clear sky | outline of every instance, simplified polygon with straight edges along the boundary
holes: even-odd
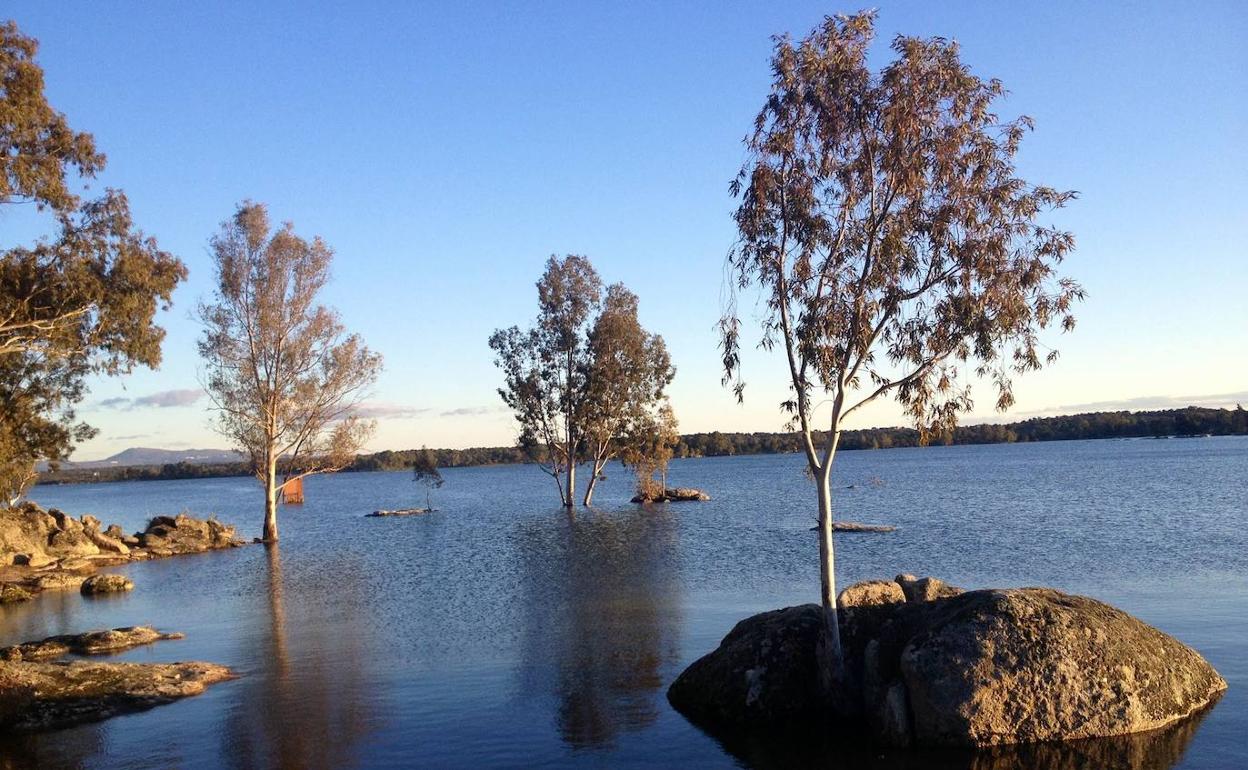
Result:
[[[244,197],[267,202],[273,216],[326,239],[338,253],[326,300],[387,360],[371,400],[382,422],[372,449],[508,444],[516,433],[495,392],[500,380],[485,341],[493,328],[529,322],[536,308],[534,283],[550,253],[585,253],[608,282],[623,281],[641,297],[642,323],[665,336],[678,371],[671,395],[683,430],[777,430],[786,391],[782,360],[755,350],[745,356],[746,402],[740,407],[720,385],[715,326],[724,292],[724,257],[734,239],[727,186],[743,159],[742,140],[769,87],[770,34],[804,34],[827,13],[855,11],[858,6],[808,2],[448,3],[7,2],[0,11],[40,41],[49,98],[79,130],[91,131],[110,160],[101,183],[125,189],[141,226],[187,263],[192,274],[161,321],[169,331],[161,370],[95,382],[80,414],[102,430],[74,459],[97,459],[129,446],[218,447],[197,383],[195,302],[211,289],[207,240]],[[1053,368],[1019,381],[1013,417],[1107,408],[1248,403],[1248,247],[1248,3],[1231,1],[1190,3],[880,3],[876,63],[888,61],[887,42],[898,33],[955,37],[976,73],[1002,79],[1011,92],[1001,114],[1029,113],[1038,125],[1021,152],[1025,177],[1082,193],[1057,222],[1077,233],[1078,248],[1064,269],[1088,289],[1075,334],[1049,337],[1063,356]],[[862,413],[859,426],[901,424],[899,410],[885,403]],[[4,244],[29,233],[6,212],[0,216]],[[999,419],[986,392],[969,420]]]

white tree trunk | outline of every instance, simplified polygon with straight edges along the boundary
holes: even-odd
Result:
[[[837,703],[843,694],[841,686],[845,679],[845,666],[839,626],[835,569],[835,555],[833,533],[833,517],[830,482],[833,455],[829,453],[818,477],[820,558],[820,591],[824,622],[824,632],[820,658],[821,682],[833,703]]]
[[[265,514],[262,538],[264,542],[278,542],[277,515],[277,495],[278,487],[276,477],[276,457],[271,453],[266,459],[265,494],[266,492]]]
[[[566,491],[563,497],[563,504],[569,508],[574,506],[575,494],[575,472],[576,470],[575,459],[570,448],[566,471]]]

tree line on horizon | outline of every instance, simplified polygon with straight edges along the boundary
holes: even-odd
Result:
[[[927,445],[975,445],[1080,440],[1248,435],[1248,411],[1239,405],[1234,409],[1191,407],[1164,410],[1096,412],[1047,417],[1037,417],[1013,423],[960,425],[951,433]],[[523,447],[509,446],[442,449],[385,450],[359,455],[343,472],[409,471],[420,454],[431,453],[433,467],[450,468],[516,464],[534,462]],[[40,475],[40,483],[76,483],[97,481],[190,479],[250,475],[248,463],[178,463],[90,468],[69,466]],[[687,458],[800,453],[802,439],[798,432],[728,432],[714,431],[681,435],[671,449],[675,458]],[[916,429],[903,427],[844,430],[841,440],[841,450],[867,450],[924,446]]]

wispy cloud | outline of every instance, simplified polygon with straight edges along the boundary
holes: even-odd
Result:
[[[448,410],[441,412],[439,417],[479,416],[499,413],[505,410],[505,407],[497,406],[475,406],[473,407],[461,407]]]
[[[97,403],[99,407],[109,409],[123,409],[127,410],[152,407],[159,408],[190,406],[197,402],[205,393],[200,389],[174,389],[154,393],[135,398],[115,397],[102,400]]]
[[[1017,413],[1017,416],[1037,416],[1102,411],[1126,411],[1172,409],[1190,406],[1218,408],[1229,408],[1238,403],[1248,403],[1248,390],[1228,393],[1178,396],[1148,396],[1125,399],[1062,405],[1050,407],[1035,411]]]
[[[408,405],[379,402],[366,402],[355,407],[354,414],[359,417],[367,419],[408,419],[417,417],[428,412],[429,408],[420,408]]]

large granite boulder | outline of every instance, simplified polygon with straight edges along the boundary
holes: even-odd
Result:
[[[700,723],[741,725],[782,724],[819,712],[823,707],[816,653],[817,641],[824,621],[819,605],[809,604],[762,613],[740,621],[723,640],[716,651],[696,661],[675,680],[668,691],[668,698],[676,708]]]
[[[799,721],[844,720],[846,713],[861,720],[862,733],[887,746],[981,746],[1113,736],[1153,730],[1176,723],[1213,702],[1227,684],[1200,655],[1168,635],[1102,602],[1043,588],[963,591],[935,580],[900,576],[893,582],[902,595],[879,580],[849,587],[838,599],[846,672],[831,699],[820,692],[816,654],[821,635],[821,609],[813,604],[756,615],[739,623],[715,650],[686,669],[668,690],[671,703],[693,720],[710,728],[773,727]],[[840,706],[836,714],[828,706],[833,699]]]
[[[926,630],[909,641],[900,654],[898,685],[903,685],[910,709],[915,744],[928,745],[976,745],[1061,740],[1136,733],[1164,727],[1201,709],[1226,687],[1226,683],[1198,653],[1169,636],[1119,610],[1093,599],[1034,588],[1026,589],[974,591],[948,600],[941,613]]]

